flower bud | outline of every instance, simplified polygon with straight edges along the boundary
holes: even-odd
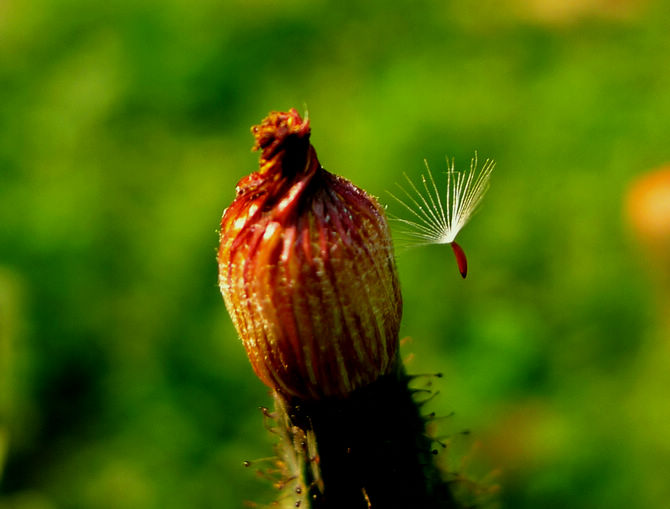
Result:
[[[244,178],[237,184],[237,197],[223,213],[218,256],[220,288],[229,312],[256,374],[267,385],[281,394],[306,399],[346,396],[356,389],[369,384],[395,369],[402,304],[389,228],[382,208],[374,198],[348,181],[323,170],[309,141],[310,131],[309,123],[293,109],[286,113],[273,112],[258,126],[251,128],[256,139],[255,150],[261,150],[259,170]]]

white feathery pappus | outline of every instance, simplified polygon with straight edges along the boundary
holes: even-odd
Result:
[[[456,171],[453,159],[449,161],[446,173],[447,180],[445,192],[441,193],[426,160],[427,175],[421,174],[421,184],[415,184],[406,173],[402,173],[409,185],[409,190],[401,185],[397,184],[402,193],[400,197],[390,192],[388,193],[411,214],[410,218],[392,217],[394,221],[402,225],[399,233],[410,247],[434,244],[449,244],[453,250],[461,276],[465,278],[467,274],[467,259],[461,246],[455,242],[457,235],[469,221],[481,203],[484,196],[489,187],[490,177],[496,163],[488,158],[479,169],[476,152],[467,171]]]

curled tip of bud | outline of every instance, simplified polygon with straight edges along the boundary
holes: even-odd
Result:
[[[267,160],[271,159],[277,153],[281,147],[285,147],[287,143],[306,143],[309,141],[310,127],[308,119],[303,120],[297,111],[293,108],[286,112],[272,112],[258,125],[252,127],[251,131],[256,140],[253,150],[262,150],[262,159]]]

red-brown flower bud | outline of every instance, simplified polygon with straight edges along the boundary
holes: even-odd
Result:
[[[245,347],[254,370],[263,382],[285,396],[314,399],[332,396],[343,397],[395,369],[402,304],[389,229],[383,210],[374,198],[348,181],[323,170],[309,141],[310,124],[293,109],[286,113],[273,112],[258,126],[251,128],[257,142],[254,149],[261,150],[260,169],[238,182],[236,199],[223,213],[218,256],[220,288],[228,310]]]

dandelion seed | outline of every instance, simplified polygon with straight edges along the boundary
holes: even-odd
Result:
[[[421,175],[421,184],[417,185],[404,173],[409,189],[397,184],[403,194],[399,197],[392,193],[388,193],[412,215],[410,219],[396,217],[392,218],[403,226],[399,233],[413,246],[436,244],[449,244],[452,248],[461,274],[464,279],[467,274],[467,261],[464,251],[455,241],[458,234],[468,222],[480,204],[489,186],[490,177],[495,165],[495,161],[487,159],[479,170],[476,152],[468,172],[460,172],[455,170],[453,158],[448,164],[446,189],[442,197],[427,161],[426,163],[427,175]]]

